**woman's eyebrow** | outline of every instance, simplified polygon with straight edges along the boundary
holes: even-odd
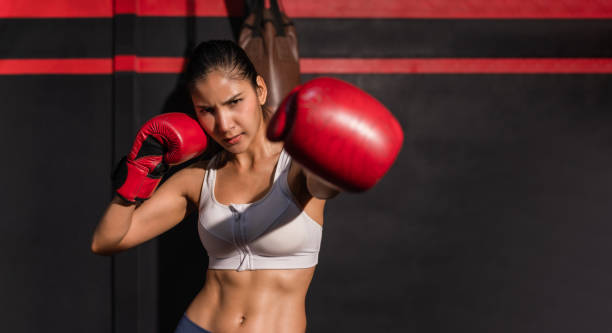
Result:
[[[231,97],[221,104],[225,105],[228,104],[232,101],[238,97],[243,93],[241,92],[240,92],[235,95]]]
[[[222,105],[226,105],[228,104],[235,99],[239,97],[242,93],[243,92],[241,92],[234,95],[222,103]],[[203,104],[198,104],[200,105],[195,105],[196,107],[206,109],[204,108],[208,108],[211,106]]]

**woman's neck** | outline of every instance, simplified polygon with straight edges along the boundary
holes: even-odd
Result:
[[[259,161],[268,159],[279,154],[283,146],[283,142],[273,142],[267,139],[266,132],[267,125],[263,120],[253,140],[247,149],[243,152],[233,155],[230,161],[235,164],[238,169],[243,170],[252,169]]]

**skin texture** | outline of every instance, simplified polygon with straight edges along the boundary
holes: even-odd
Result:
[[[253,202],[265,196],[272,185],[275,166],[283,146],[282,142],[271,142],[265,137],[266,126],[261,107],[265,102],[267,91],[263,79],[258,76],[256,88],[248,80],[236,79],[219,69],[210,73],[196,83],[192,93],[192,99],[198,121],[207,133],[228,152],[228,162],[217,170],[215,197],[221,204]],[[304,332],[306,328],[305,299],[315,267],[305,269],[237,271],[231,270],[207,270],[205,285],[186,310],[186,315],[199,326],[216,333],[233,332]],[[201,161],[174,174],[150,198],[139,206],[127,204],[117,197],[112,200],[94,233],[91,246],[93,253],[107,255],[131,248],[149,240],[172,228],[191,213],[197,211],[202,183],[205,176],[207,161]],[[288,177],[294,200],[309,216],[322,226],[325,199],[334,196],[339,192],[313,177],[298,164],[292,161]]]

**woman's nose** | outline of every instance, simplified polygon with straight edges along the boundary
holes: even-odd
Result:
[[[233,121],[229,112],[225,110],[219,110],[217,113],[217,121],[216,119],[217,126],[217,130],[221,133],[225,133],[232,130],[234,126],[235,126]]]

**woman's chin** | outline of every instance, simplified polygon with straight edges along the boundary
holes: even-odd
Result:
[[[224,147],[225,150],[230,153],[234,154],[238,154],[243,152],[243,150],[239,149],[236,148],[238,147],[232,146],[230,147]]]
[[[240,144],[231,145],[225,144],[221,146],[227,151],[233,154],[239,154],[245,151],[246,151],[247,146],[242,143],[238,143]]]

